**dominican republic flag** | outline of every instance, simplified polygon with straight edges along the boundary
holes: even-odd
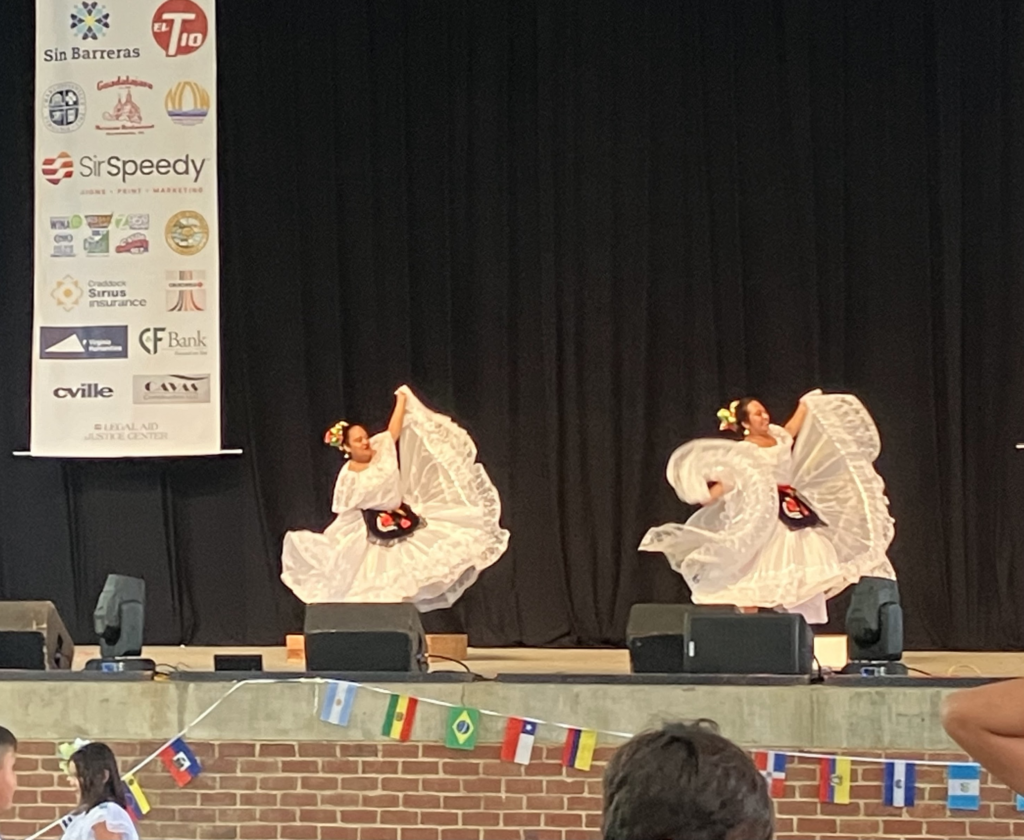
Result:
[[[764,777],[768,785],[771,796],[777,798],[784,796],[785,788],[787,758],[786,754],[772,751],[754,751],[754,763]]]
[[[947,805],[950,810],[980,810],[980,765],[973,763],[948,765],[948,792]]]
[[[183,739],[178,738],[163,748],[158,754],[160,759],[172,776],[179,787],[184,787],[194,778],[201,773],[201,764]]]
[[[538,725],[535,721],[513,717],[508,719],[505,736],[502,745],[500,760],[526,765],[530,764]]]
[[[350,682],[330,681],[328,684],[320,717],[322,721],[344,727],[348,726],[351,713],[356,693],[356,685]]]
[[[893,807],[913,807],[915,803],[915,792],[916,766],[913,762],[901,761],[886,761],[884,771],[884,804]]]
[[[824,803],[845,804],[850,804],[851,766],[850,758],[833,757],[821,759],[820,766],[819,793],[819,800]]]

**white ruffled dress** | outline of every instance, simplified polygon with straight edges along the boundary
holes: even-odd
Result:
[[[125,809],[113,802],[104,802],[92,808],[87,812],[73,816],[65,828],[62,840],[95,840],[94,828],[101,823],[105,823],[108,830],[119,835],[124,840],[139,840],[135,825],[131,817]]]
[[[895,533],[882,480],[872,466],[881,448],[874,420],[855,396],[843,394],[805,396],[808,412],[795,444],[786,430],[772,424],[770,432],[777,442],[774,447],[761,447],[745,441],[702,439],[685,444],[670,456],[666,477],[682,501],[694,505],[708,501],[708,482],[722,482],[728,491],[718,500],[698,510],[683,524],[672,523],[649,529],[639,550],[664,553],[673,568],[687,580],[694,603],[776,608],[803,614],[810,624],[826,623],[825,601],[866,575],[895,579],[895,572],[885,553]],[[793,531],[779,519],[778,486],[793,486],[825,524]]]
[[[509,533],[500,527],[501,498],[482,465],[476,462],[477,451],[471,437],[450,418],[429,410],[405,387],[407,401],[400,441],[401,463],[393,437],[385,431],[370,438],[374,453],[369,466],[360,472],[343,465],[336,482],[332,505],[336,518],[323,533],[295,530],[284,537],[281,578],[305,603],[413,603],[422,612],[450,607],[476,580],[480,572],[498,560],[507,548]],[[390,546],[369,539],[363,510],[394,510],[404,503],[422,518],[424,525]]]

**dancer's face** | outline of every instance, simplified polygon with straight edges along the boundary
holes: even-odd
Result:
[[[748,404],[747,411],[747,418],[744,424],[745,428],[749,429],[750,434],[759,435],[763,435],[768,434],[770,421],[770,416],[763,404],[755,400]]]
[[[372,457],[372,451],[368,434],[364,428],[360,426],[354,426],[348,432],[345,448],[353,461],[364,463],[370,461]]]

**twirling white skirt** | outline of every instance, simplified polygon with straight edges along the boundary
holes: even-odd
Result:
[[[707,498],[707,481],[722,481],[732,488],[722,499],[694,513],[685,523],[670,523],[648,530],[639,549],[661,552],[689,584],[694,604],[732,604],[743,607],[774,607],[805,614],[812,624],[827,621],[823,602],[866,575],[896,578],[885,553],[894,533],[883,483],[871,464],[880,452],[877,432],[870,416],[855,396],[840,394],[807,397],[809,413],[793,451],[793,483],[827,525],[792,531],[778,518],[778,491],[773,476],[747,444],[718,440],[694,440],[672,453],[667,478],[684,502],[698,504]]]
[[[476,448],[468,434],[449,418],[428,410],[408,391],[406,417],[400,441],[401,453],[402,501],[424,519],[425,525],[396,543],[386,546],[371,542],[360,510],[342,512],[323,533],[305,531],[289,532],[284,539],[282,580],[306,603],[384,603],[411,602],[422,612],[449,607],[475,582],[481,571],[496,562],[507,549],[509,533],[500,526],[501,500],[483,465],[476,463]]]

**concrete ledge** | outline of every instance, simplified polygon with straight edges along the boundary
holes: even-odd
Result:
[[[387,690],[512,715],[612,731],[637,732],[669,720],[709,718],[718,722],[724,734],[745,746],[859,750],[956,750],[939,725],[939,706],[947,688],[843,688],[824,686],[729,686],[516,684],[479,682],[462,684],[395,684],[378,686]],[[232,684],[197,682],[106,683],[100,682],[57,683],[0,680],[0,722],[24,739],[67,740],[76,737],[123,740],[164,738],[182,730],[226,694]],[[339,728],[318,720],[324,685],[317,681],[244,684],[238,688],[190,732],[190,737],[205,740],[380,741],[387,696],[362,689],[357,696],[349,728]],[[414,740],[443,741],[447,709],[421,702],[414,732]],[[502,717],[483,716],[480,743],[501,741],[506,723]],[[539,740],[554,744],[564,737],[557,728],[541,727]]]

